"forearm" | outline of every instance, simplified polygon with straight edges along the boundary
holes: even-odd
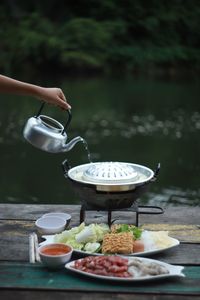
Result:
[[[22,95],[27,96],[32,96],[39,99],[51,104],[58,106],[64,109],[71,109],[71,107],[66,101],[65,95],[64,94],[60,88],[51,88],[43,87],[16,80],[6,76],[0,75],[0,93],[5,93]]]
[[[31,84],[19,81],[2,75],[0,75],[0,92],[3,93],[8,93],[24,95],[38,97],[40,94],[40,89],[42,89],[41,87]]]

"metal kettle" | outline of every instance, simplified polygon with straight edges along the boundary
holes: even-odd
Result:
[[[82,137],[78,136],[74,138],[69,142],[67,144],[67,135],[66,130],[70,123],[72,118],[71,111],[67,109],[68,117],[67,122],[64,126],[56,120],[48,116],[41,114],[45,103],[43,103],[40,108],[36,116],[29,118],[25,125],[23,132],[23,135],[26,140],[34,146],[44,151],[52,153],[60,153],[70,151],[75,145],[78,141],[84,142],[84,139]]]

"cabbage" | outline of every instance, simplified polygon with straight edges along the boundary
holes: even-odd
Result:
[[[59,234],[55,234],[54,238],[54,242],[59,243],[66,243],[68,239],[70,239],[72,235],[71,234],[69,231],[63,231],[63,232]]]
[[[54,242],[63,243],[68,243],[68,240],[71,239],[75,239],[75,235],[84,229],[85,225],[84,221],[83,223],[80,224],[80,225],[69,230],[66,230],[59,234],[55,234],[54,238]]]
[[[72,229],[68,230],[74,235],[82,231],[85,227],[85,223],[83,221],[79,226],[73,227]]]
[[[101,244],[97,242],[92,242],[94,243],[87,242],[89,243],[86,243],[83,250],[90,253],[94,253],[99,251],[101,247]]]
[[[86,226],[82,231],[77,234],[75,238],[78,243],[84,243],[91,242],[95,242],[97,239],[95,231],[92,226]]]
[[[72,246],[73,249],[79,250],[83,249],[84,245],[85,244],[79,243],[77,243],[74,239],[70,239],[67,241],[67,245],[68,243],[71,247]]]
[[[86,227],[84,222],[79,225],[69,230],[66,230],[61,233],[54,236],[54,242],[63,243],[71,245],[74,249],[80,250],[84,248],[84,251],[91,252],[95,252],[101,246],[99,242],[101,242],[105,233],[109,232],[109,226],[106,224],[91,224],[87,226]],[[90,250],[85,250],[88,249]],[[96,246],[96,250],[95,249]]]
[[[103,236],[110,231],[109,226],[106,224],[91,224],[92,227],[93,225],[93,229],[95,232],[96,236],[96,240],[97,242],[101,242],[103,240]]]
[[[98,225],[100,224],[90,224],[89,226],[85,226],[85,228],[77,234],[76,233],[76,238],[75,238],[78,243],[99,242],[102,241],[105,233],[109,232],[109,228],[108,225],[104,224]]]

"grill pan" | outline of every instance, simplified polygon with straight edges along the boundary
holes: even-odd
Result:
[[[109,209],[126,208],[131,207],[137,198],[147,191],[149,184],[155,181],[161,165],[159,163],[155,172],[150,169],[141,165],[123,162],[100,162],[84,164],[71,168],[70,167],[66,159],[62,164],[64,175],[69,181],[74,191],[79,197],[83,203],[94,207],[95,209],[100,208]]]

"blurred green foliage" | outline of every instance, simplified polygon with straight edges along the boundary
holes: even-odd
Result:
[[[121,71],[123,70],[132,72],[139,69],[160,68],[189,68],[200,69],[200,5],[199,0],[147,0],[70,0],[66,1],[46,0],[41,1],[9,0],[0,1],[0,70],[6,74],[29,69],[35,69],[40,70],[49,66],[65,71],[78,71],[109,72],[115,70]]]

